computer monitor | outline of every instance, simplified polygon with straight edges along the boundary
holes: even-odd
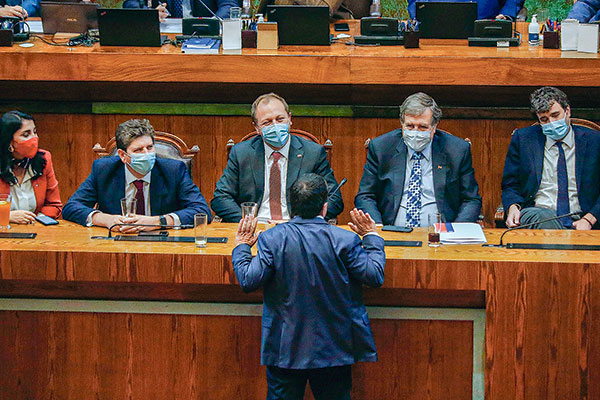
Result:
[[[97,10],[100,39],[101,46],[130,46],[153,47],[160,47],[162,43],[161,39],[158,12],[156,9],[115,9],[101,8]]]
[[[474,23],[477,18],[477,2],[437,2],[439,1],[426,2],[416,1],[416,18],[419,22],[420,38],[451,39],[466,39],[474,34]]]

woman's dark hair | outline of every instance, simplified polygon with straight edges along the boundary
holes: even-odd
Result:
[[[16,184],[17,180],[13,172],[14,159],[12,153],[9,148],[15,132],[22,128],[22,120],[29,120],[34,121],[33,117],[25,113],[18,111],[9,111],[3,115],[0,121],[0,178],[10,184]],[[33,173],[33,180],[41,175],[46,165],[46,161],[43,157],[43,153],[39,151],[30,161],[29,166],[31,166]]]

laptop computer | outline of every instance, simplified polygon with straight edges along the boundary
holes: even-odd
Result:
[[[154,9],[117,9],[99,8],[97,11],[99,32],[100,36],[100,45],[105,46],[130,46],[153,47],[160,47],[162,43],[160,32],[160,27],[158,14],[158,10]]]
[[[97,11],[98,5],[94,3],[55,2],[41,1],[41,13],[43,33],[48,34],[53,34],[57,32],[72,33],[84,33],[91,29],[98,29],[97,16]]]
[[[451,39],[466,39],[474,34],[474,23],[477,18],[477,2],[439,2],[435,1],[429,2],[424,2],[416,1],[416,18],[419,22],[420,38]]]
[[[277,22],[278,26],[278,37],[280,45],[330,45],[329,6],[282,5],[267,5],[267,17],[269,22]]]

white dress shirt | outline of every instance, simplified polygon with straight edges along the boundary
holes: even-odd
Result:
[[[286,187],[287,179],[287,171],[291,138],[290,136],[285,144],[281,149],[277,150],[273,149],[265,143],[264,144],[265,157],[264,180],[264,194],[259,208],[257,217],[260,222],[265,222],[271,219],[270,202],[269,204],[270,189],[269,180],[271,167],[273,164],[274,159],[272,155],[276,150],[283,156],[279,159],[278,163],[281,173],[281,196],[282,218],[286,220],[290,219],[290,216],[287,205]]]
[[[555,145],[556,141],[546,136],[544,151],[544,155],[542,175],[539,188],[535,196],[535,206],[553,210],[557,209],[558,182],[557,171],[557,166],[559,154],[559,150]],[[568,181],[568,192],[570,212],[581,212],[578,197],[575,168],[576,162],[574,132],[571,126],[567,135],[562,139],[567,169]]]
[[[33,186],[31,180],[33,176],[31,168],[27,168],[23,180],[20,185],[19,183],[10,185],[10,194],[12,198],[11,205],[11,210],[23,210],[33,212],[35,211],[37,205]]]

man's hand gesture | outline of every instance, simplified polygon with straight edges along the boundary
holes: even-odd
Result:
[[[358,234],[358,235],[363,236],[367,233],[372,232],[377,233],[376,222],[371,218],[369,214],[355,208],[350,211],[350,215],[352,222],[349,222],[348,224],[352,230]]]
[[[246,218],[241,219],[239,223],[238,228],[235,239],[236,246],[242,244],[246,244],[252,247],[256,242],[258,238],[258,233],[255,233],[256,228],[258,219],[256,217],[248,216],[244,217]]]

